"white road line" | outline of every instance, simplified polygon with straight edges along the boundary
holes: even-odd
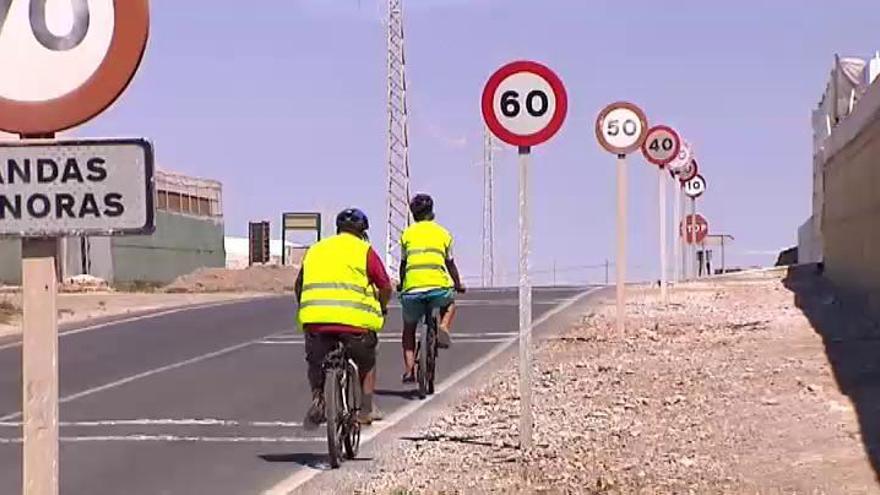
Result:
[[[268,298],[272,296],[262,296],[252,299],[244,298],[218,302],[192,305],[175,308],[122,319],[114,320],[103,323],[83,327],[59,333],[59,337],[65,337],[121,324],[125,324],[152,318],[160,317],[187,311],[206,309],[238,303]],[[21,340],[5,344],[0,346],[0,350],[21,346]]]
[[[86,436],[60,437],[60,442],[65,443],[96,442],[154,442],[177,443],[313,443],[326,441],[326,437],[321,436],[315,437],[226,437],[191,436],[163,435],[122,435],[118,436]],[[0,444],[22,444],[22,438],[0,438]]]
[[[106,420],[59,422],[59,426],[64,427],[138,426],[232,426],[255,427],[299,427],[303,424],[299,422],[275,421],[243,421],[205,418],[207,419],[137,419],[115,420]],[[22,422],[4,421],[0,423],[0,427],[20,427]]]
[[[428,396],[425,400],[412,402],[388,416],[385,420],[373,424],[362,436],[361,444],[366,444],[374,439],[385,430],[394,426],[421,408],[466,377],[487,364],[504,352],[518,340],[513,339],[495,347],[487,354],[467,367],[460,370],[436,386],[436,395]],[[290,495],[299,487],[325,471],[306,466],[268,490],[264,491],[262,495]],[[602,287],[596,287],[573,297],[549,311],[533,322],[529,329],[531,331],[556,315],[570,307],[591,294],[602,289]]]
[[[221,356],[244,348],[258,343],[267,337],[263,337],[242,343],[172,364],[150,370],[115,381],[60,398],[59,404],[65,403],[106,390],[118,387],[137,380],[189,365],[198,363],[212,358]],[[16,412],[0,417],[0,422],[13,420],[21,417],[22,412]]]

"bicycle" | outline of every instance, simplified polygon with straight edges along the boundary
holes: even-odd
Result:
[[[439,309],[434,308],[426,312],[424,318],[424,330],[422,331],[416,344],[415,355],[416,378],[418,385],[418,395],[419,399],[425,399],[427,395],[433,395],[435,391],[436,360],[438,352],[437,340]]]
[[[344,458],[353,459],[358,455],[361,436],[361,426],[357,418],[362,404],[360,377],[358,367],[349,354],[344,342],[337,342],[337,347],[325,357],[323,367],[325,375],[324,392],[328,447],[331,468],[338,468]]]

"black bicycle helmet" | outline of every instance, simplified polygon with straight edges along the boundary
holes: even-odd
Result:
[[[412,198],[410,202],[410,209],[414,218],[417,220],[429,219],[433,217],[433,208],[434,204],[431,196],[427,194],[418,194]]]
[[[365,213],[359,209],[355,208],[349,208],[342,211],[337,215],[336,222],[337,231],[344,231],[360,235],[362,237],[366,235],[366,232],[369,228],[369,222]]]

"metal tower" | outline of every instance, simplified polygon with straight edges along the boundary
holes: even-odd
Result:
[[[388,0],[388,36],[387,40],[388,98],[388,150],[387,154],[388,166],[387,217],[386,251],[385,256],[386,266],[393,278],[397,278],[399,267],[399,242],[402,232],[410,222],[408,203],[410,195],[409,180],[408,134],[404,40],[402,0]]]
[[[495,238],[494,229],[494,145],[491,132],[486,128],[484,140],[483,171],[483,187],[484,191],[483,204],[482,249],[482,287],[491,287],[495,285],[494,264],[494,242]]]

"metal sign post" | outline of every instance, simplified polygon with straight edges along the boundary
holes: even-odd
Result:
[[[533,426],[531,396],[531,350],[532,292],[529,274],[529,194],[528,172],[530,153],[530,147],[519,147],[519,234],[520,238],[519,255],[519,330],[519,377],[521,404],[520,425],[520,433],[524,446],[530,447],[532,442],[532,430]]]
[[[678,133],[668,126],[658,125],[648,130],[642,148],[643,154],[648,162],[658,166],[658,187],[659,241],[661,298],[664,304],[668,302],[667,265],[667,233],[666,180],[665,167],[671,163],[678,157],[681,146],[681,141]]]
[[[682,259],[682,252],[683,254],[681,235],[674,236],[673,273],[673,282],[677,284],[680,280],[684,278],[680,272],[683,266]],[[675,211],[674,227],[680,225],[682,220],[682,202],[681,185],[675,177],[673,177],[673,187],[675,191],[674,205]]]
[[[520,448],[531,449],[533,442],[533,421],[531,391],[531,360],[532,304],[531,283],[529,275],[529,232],[528,179],[531,148],[548,140],[561,128],[567,113],[568,99],[563,83],[553,71],[541,64],[529,61],[520,61],[505,65],[494,73],[485,85],[482,96],[482,113],[489,130],[502,141],[519,148],[519,340]]]
[[[601,147],[617,156],[617,241],[616,264],[617,278],[616,282],[617,306],[616,329],[621,334],[625,329],[626,273],[627,187],[626,155],[639,149],[646,140],[648,127],[644,112],[637,106],[627,102],[616,102],[605,107],[598,115],[595,127],[596,137]]]

